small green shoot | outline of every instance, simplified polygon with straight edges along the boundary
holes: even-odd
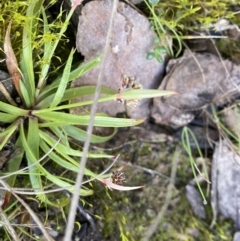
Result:
[[[193,156],[190,141],[190,135],[197,148],[198,153],[201,158],[203,158],[203,156],[201,150],[197,141],[193,133],[188,127],[184,127],[182,131],[182,133],[181,138],[183,147],[187,153],[188,155],[192,170],[194,177],[198,187],[200,193],[203,199],[203,203],[207,205],[207,201],[201,187],[197,177],[197,171],[199,171],[199,170]],[[204,177],[207,182],[210,183],[208,175],[208,172],[205,164],[203,162],[203,173],[199,173],[200,175]]]

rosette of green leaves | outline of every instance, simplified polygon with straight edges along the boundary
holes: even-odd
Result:
[[[101,62],[101,56],[72,70],[72,65],[74,50],[71,50],[62,74],[56,79],[49,84],[48,77],[52,59],[59,42],[61,38],[66,30],[69,20],[75,8],[73,7],[62,24],[59,33],[54,33],[52,38],[46,38],[44,44],[44,50],[38,65],[34,61],[34,54],[36,50],[33,44],[38,38],[38,27],[40,22],[43,23],[43,36],[51,36],[48,21],[43,4],[43,0],[32,0],[29,5],[26,14],[28,18],[23,29],[22,42],[22,52],[19,66],[11,46],[10,35],[10,26],[6,35],[4,48],[6,56],[6,62],[15,87],[21,99],[21,104],[7,103],[0,102],[1,122],[7,123],[7,128],[0,135],[0,151],[4,147],[11,137],[16,134],[17,138],[15,145],[21,151],[8,162],[8,172],[14,174],[8,178],[8,183],[13,187],[16,176],[14,172],[18,171],[23,158],[27,159],[29,177],[32,188],[42,202],[49,202],[45,193],[44,184],[49,182],[55,186],[67,189],[73,192],[73,185],[74,181],[62,176],[50,172],[40,160],[42,156],[46,156],[50,160],[68,171],[77,173],[79,169],[79,158],[83,153],[71,145],[70,140],[84,141],[86,137],[86,132],[77,126],[87,126],[90,119],[90,115],[73,115],[67,111],[72,108],[92,104],[92,100],[84,101],[76,103],[70,103],[73,98],[89,95],[93,95],[95,91],[95,86],[85,86],[68,88],[71,81],[79,77],[97,65]],[[101,127],[113,127],[113,128],[137,125],[144,120],[123,119],[115,118],[104,115],[95,115],[94,126]],[[172,93],[153,90],[130,90],[120,94],[122,99],[133,99],[146,98],[163,95]],[[103,88],[101,93],[105,95],[98,102],[116,100],[119,94],[107,88]],[[103,137],[92,135],[90,140],[94,143],[104,142],[110,139],[114,133],[109,136]],[[88,158],[110,158],[111,156],[103,154],[89,153]],[[79,193],[81,195],[91,195],[93,191],[83,186]],[[95,178],[97,174],[85,168],[84,173],[91,178]],[[18,172],[18,174],[27,174],[24,172]],[[38,66],[38,73],[36,73],[36,66]]]

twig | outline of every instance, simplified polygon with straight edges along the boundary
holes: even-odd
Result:
[[[1,222],[5,227],[11,236],[12,236],[13,240],[17,241],[21,241],[20,240],[17,235],[14,229],[8,219],[8,218],[4,212],[1,206],[0,208]]]
[[[156,175],[165,179],[171,180],[170,179],[167,175],[163,174],[162,173],[155,170],[144,167],[143,166],[135,165],[131,163],[120,160],[120,162],[125,163],[123,164],[127,164],[127,166],[130,166],[138,169],[148,173],[151,175]]]
[[[100,65],[100,69],[97,82],[96,90],[94,96],[94,101],[91,109],[90,120],[87,130],[87,134],[86,139],[84,143],[83,151],[81,159],[81,163],[79,169],[78,175],[76,181],[75,189],[71,202],[71,206],[69,212],[67,226],[65,232],[65,234],[64,241],[71,241],[71,237],[72,235],[74,222],[77,208],[79,195],[79,191],[81,187],[84,173],[84,169],[87,161],[87,157],[90,144],[90,140],[92,133],[95,116],[97,109],[97,105],[100,94],[103,76],[103,71],[107,57],[107,54],[109,49],[112,30],[113,26],[113,22],[118,3],[118,0],[114,0],[110,18],[109,23],[110,21],[103,54],[103,59],[101,64]]]
[[[14,197],[24,206],[31,216],[35,222],[38,226],[42,233],[46,239],[48,241],[54,241],[52,237],[50,235],[46,230],[44,226],[38,217],[26,202],[16,194],[15,194],[7,183],[1,179],[0,180],[0,184],[5,187],[7,191],[11,192]],[[15,238],[14,240],[16,240]]]

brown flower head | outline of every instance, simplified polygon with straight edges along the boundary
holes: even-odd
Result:
[[[124,173],[116,170],[117,171],[113,171],[110,177],[111,182],[118,185],[124,185],[122,184],[126,181]]]

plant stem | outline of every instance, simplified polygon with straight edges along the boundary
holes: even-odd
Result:
[[[96,115],[98,101],[100,94],[103,76],[103,71],[107,56],[108,51],[109,49],[112,30],[114,17],[115,15],[118,4],[118,0],[114,0],[112,9],[111,13],[110,22],[105,44],[103,56],[103,60],[100,66],[100,69],[98,77],[97,85],[94,97],[94,101],[91,110],[90,118],[90,122],[88,126],[87,133],[86,141],[85,141],[83,149],[83,154],[81,160],[81,162],[78,174],[76,181],[75,189],[71,202],[71,206],[69,212],[67,226],[65,232],[65,234],[64,241],[71,241],[71,237],[72,235],[75,217],[78,203],[79,195],[79,191],[81,187],[82,182],[84,173],[84,169],[87,161],[87,156],[90,143],[90,140],[93,128],[95,113]]]

